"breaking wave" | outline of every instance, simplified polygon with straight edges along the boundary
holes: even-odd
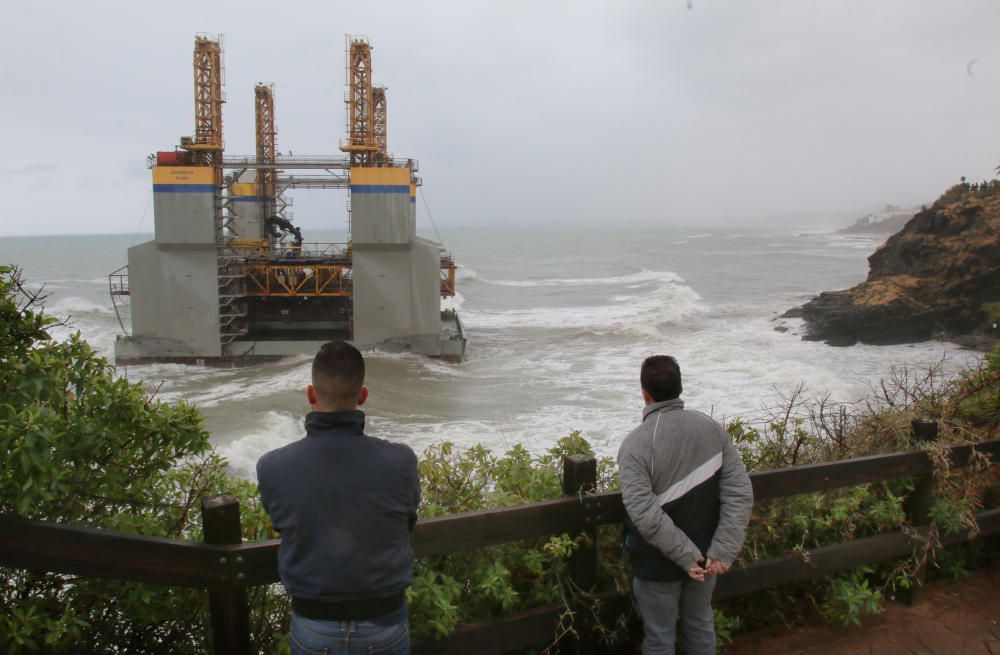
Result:
[[[480,279],[478,273],[474,270],[459,263],[456,268],[456,281],[467,281]]]
[[[461,309],[463,304],[464,304],[465,298],[461,292],[456,291],[455,296],[446,298],[442,298],[441,307],[444,310],[457,310]]]
[[[169,401],[184,400],[195,404],[202,408],[212,408],[233,402],[272,396],[276,394],[303,390],[310,379],[312,355],[299,355],[275,362],[243,368],[226,369],[170,364],[158,364],[141,367],[145,370],[136,371],[145,381],[147,386],[156,387],[163,375],[159,398]],[[177,367],[186,373],[181,378],[176,375]]]
[[[617,276],[594,278],[552,278],[533,280],[502,280],[496,281],[482,280],[487,283],[499,286],[522,287],[545,287],[623,285],[643,284],[651,282],[671,282],[682,283],[683,279],[675,273],[644,270],[638,273]]]
[[[656,334],[658,326],[695,314],[707,311],[707,307],[698,292],[683,283],[683,279],[671,272],[644,271],[636,274],[604,278],[554,279],[505,283],[506,286],[537,287],[600,285],[618,286],[618,293],[608,296],[606,304],[559,307],[529,307],[503,311],[483,310],[466,310],[463,314],[463,321],[472,328],[490,329],[513,328],[525,328],[574,329],[592,331],[625,330]],[[623,290],[633,290],[622,294]]]
[[[53,316],[64,318],[70,316],[96,315],[109,316],[114,313],[112,308],[108,305],[103,305],[81,297],[75,296],[70,296],[46,303],[45,308],[46,313]]]
[[[216,450],[228,460],[230,467],[239,477],[256,481],[256,462],[263,455],[269,451],[290,443],[304,436],[302,418],[293,414],[284,412],[268,411],[259,421],[255,430],[249,434],[217,446]]]

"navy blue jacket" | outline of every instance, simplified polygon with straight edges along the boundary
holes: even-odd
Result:
[[[275,529],[282,533],[279,554],[279,575],[288,594],[294,598],[332,602],[401,594],[411,584],[414,555],[409,543],[409,533],[416,521],[420,491],[416,457],[411,447],[364,435],[365,413],[356,410],[330,413],[310,412],[305,419],[307,437],[263,455],[256,465],[261,499]]]

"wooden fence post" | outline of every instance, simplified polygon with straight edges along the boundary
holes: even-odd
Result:
[[[588,514],[586,522],[592,526],[583,530],[582,534],[588,538],[589,543],[581,544],[569,558],[569,576],[573,584],[585,593],[593,591],[596,583],[597,565],[597,530],[594,518],[589,512],[592,508],[584,498],[584,509]],[[585,455],[569,455],[563,459],[563,492],[565,496],[575,497],[594,492],[596,488],[596,458]],[[597,651],[592,632],[593,620],[589,609],[579,606],[574,608],[575,616],[574,625],[578,636],[574,645],[569,645],[570,651],[582,655],[588,655]]]
[[[220,567],[225,571],[223,588],[209,589],[209,599],[211,626],[210,641],[211,652],[215,655],[237,655],[251,652],[249,622],[249,608],[245,586],[237,579],[243,575],[237,572],[239,562],[228,561],[229,557],[224,555],[220,559]],[[202,520],[205,543],[213,545],[237,545],[242,543],[239,501],[229,493],[202,498]]]
[[[917,479],[916,486],[906,499],[905,506],[907,517],[913,527],[926,526],[930,523],[929,514],[934,498],[935,483],[933,473]],[[921,603],[923,599],[926,574],[926,558],[924,556],[910,579],[910,587],[905,597],[907,604],[913,606]],[[912,436],[915,441],[921,443],[928,443],[937,441],[939,436],[939,426],[937,421],[926,419],[914,419],[911,424]]]

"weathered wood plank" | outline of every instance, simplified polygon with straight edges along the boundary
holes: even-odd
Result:
[[[513,650],[536,647],[542,647],[552,644],[556,638],[560,619],[566,610],[565,605],[555,604],[532,609],[521,613],[484,622],[459,626],[449,637],[438,640],[431,639],[415,640],[412,649],[415,655],[464,655],[470,653],[478,655],[499,655]],[[597,613],[603,623],[611,623],[621,614],[627,612],[631,604],[631,595],[609,592],[595,595],[599,602]],[[582,635],[586,639],[594,642],[593,635]]]
[[[925,452],[908,452],[873,456],[752,473],[755,497],[757,501],[838,488],[932,473],[934,466]],[[968,466],[973,449],[986,454],[995,461],[1000,460],[1000,439],[969,445],[958,445],[949,447],[952,466],[959,468]]]
[[[249,609],[243,573],[233,573],[232,564],[237,555],[230,554],[223,560],[230,565],[229,583],[219,588],[209,590],[210,627],[209,635],[212,653],[216,655],[240,655],[251,652],[250,642]],[[202,498],[202,521],[205,544],[232,546],[242,544],[242,533],[239,501],[231,493]]]
[[[527,505],[420,520],[410,538],[416,554],[421,557],[435,556],[466,549],[485,547],[554,534],[578,532],[593,525],[619,523],[626,517],[619,493],[611,492],[577,498],[563,498]],[[752,474],[757,501],[799,493],[828,490],[861,483],[924,474],[933,470],[926,453],[918,452],[875,456]],[[236,546],[244,560],[240,567],[248,586],[277,582],[277,556],[278,540]],[[973,447],[965,445],[952,447],[951,461],[956,468],[968,465]],[[976,444],[975,448],[996,460],[1000,458],[1000,439]],[[172,582],[173,577],[166,572],[161,578]],[[36,548],[27,547],[27,554],[36,554]],[[3,558],[5,544],[0,546],[0,562]],[[174,545],[171,540],[160,540]],[[12,561],[6,565],[18,566]],[[198,586],[192,582],[187,586]]]
[[[877,535],[813,549],[802,554],[790,555],[754,562],[745,567],[735,568],[719,580],[715,593],[716,600],[734,597],[784,584],[804,581],[873,563],[878,563],[909,555],[921,544],[920,540],[926,538],[927,528],[917,528],[914,536],[899,532]],[[967,532],[951,535],[943,535],[939,538],[943,544],[950,545],[1000,532],[1000,508],[977,513],[980,532],[974,535]]]
[[[588,593],[593,591],[596,581],[598,563],[597,540],[597,527],[589,516],[591,526],[580,534],[586,537],[586,541],[578,544],[568,563],[569,583],[576,588]],[[582,455],[566,456],[563,461],[563,493],[570,498],[581,499],[587,494],[591,494],[596,490],[597,464],[595,457]],[[564,652],[568,655],[592,655],[597,652],[596,645],[589,637],[593,624],[592,617],[574,604],[573,608],[576,613],[574,624],[577,634],[567,635],[560,641],[560,652]]]
[[[928,525],[930,521],[929,514],[933,504],[936,484],[932,473],[918,477],[915,486],[903,503],[907,518],[911,525]],[[922,558],[910,578],[910,587],[904,590],[902,595],[910,606],[914,606],[922,602],[926,575],[926,558]],[[914,419],[911,424],[912,434],[913,439],[919,443],[932,443],[937,441],[939,436],[939,424],[935,421],[920,419]]]
[[[279,581],[278,570],[278,550],[280,543],[280,539],[271,539],[266,541],[251,543],[245,543],[234,548],[232,553],[234,570],[237,575],[243,574],[242,581],[247,587],[274,583]]]
[[[229,568],[219,560],[226,555],[226,549],[197,543],[80,526],[66,525],[3,516],[0,520],[0,566],[109,579],[198,588],[217,587],[227,583]]]
[[[411,536],[411,543],[418,556],[442,555],[461,550],[491,546],[520,540],[544,537],[555,534],[580,532],[586,525],[583,502],[576,498],[563,498],[526,505],[466,513],[423,520],[418,522]]]
[[[596,527],[591,519],[591,526],[581,532],[588,538],[589,543],[581,544],[571,556],[569,564],[569,574],[574,584],[584,591],[592,591],[595,584],[598,564]],[[563,492],[568,498],[579,499],[586,494],[593,493],[596,485],[596,458],[581,456],[569,456],[563,460]]]
[[[546,645],[554,641],[559,618],[565,610],[564,605],[551,605],[481,623],[461,626],[453,633],[446,638],[439,640],[427,639],[413,642],[413,652],[418,655],[464,655],[470,653],[481,655],[498,655],[513,650]]]
[[[218,588],[227,584],[230,576],[243,573],[245,586],[277,582],[277,540],[236,546],[214,546],[105,530],[4,517],[0,519],[0,565],[88,576],[187,587]],[[564,498],[528,505],[421,520],[415,528],[411,541],[418,556],[424,557],[563,533],[575,533],[598,524],[619,523],[625,516],[619,493],[605,493],[579,498]],[[829,489],[932,472],[932,466],[925,452],[882,455],[752,474],[757,500]],[[1000,439],[977,444],[951,447],[951,460],[954,467],[967,466],[974,449],[1000,460]],[[219,560],[228,553],[242,561],[223,564]]]

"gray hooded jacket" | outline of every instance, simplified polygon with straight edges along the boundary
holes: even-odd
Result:
[[[654,580],[679,580],[704,556],[730,565],[740,554],[753,503],[752,483],[739,455],[722,426],[705,414],[685,409],[680,398],[648,405],[643,412],[643,422],[624,439],[618,454],[623,502],[630,520],[626,527],[625,542],[637,578]]]

